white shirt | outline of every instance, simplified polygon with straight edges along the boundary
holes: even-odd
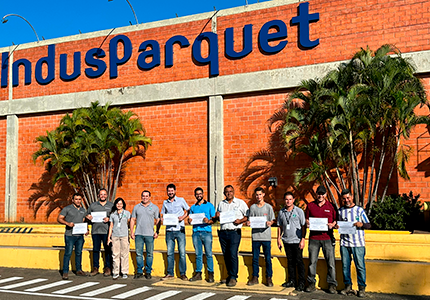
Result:
[[[221,203],[219,203],[217,211],[221,213],[222,212],[230,211],[235,210],[236,212],[236,219],[241,219],[249,214],[249,209],[247,205],[243,200],[236,198],[234,198],[230,204],[225,198]],[[243,224],[237,225],[237,226],[232,223],[224,223],[226,224],[221,224],[220,230],[228,230],[239,229],[241,228]]]

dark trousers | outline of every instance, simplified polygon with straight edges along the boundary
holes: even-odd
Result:
[[[94,234],[92,235],[93,247],[93,267],[99,269],[100,263],[99,265],[100,253],[101,245],[103,242],[103,246],[105,251],[105,262],[104,267],[107,268],[112,268],[112,251],[110,246],[108,245],[107,240],[108,235],[106,234]]]
[[[299,284],[305,284],[306,279],[305,276],[305,269],[303,259],[303,250],[299,248],[299,243],[293,244],[284,243],[284,246],[287,258],[288,264],[288,281],[292,281],[297,283],[296,274],[296,269],[297,267],[298,281]]]
[[[241,230],[232,230],[234,231],[222,230],[218,231],[219,240],[223,254],[226,267],[228,274],[228,279],[233,279],[231,278],[237,279],[238,275],[238,251],[241,239]]]
[[[263,250],[263,253],[265,258],[266,266],[266,277],[272,277],[273,273],[272,268],[271,245],[271,241],[252,241],[252,247],[253,259],[252,263],[253,269],[253,276],[258,277],[259,277],[259,263],[260,249],[262,246]]]

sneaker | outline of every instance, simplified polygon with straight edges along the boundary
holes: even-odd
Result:
[[[97,276],[95,275],[99,274],[99,269],[97,268],[93,268],[93,271],[88,275],[91,276]]]
[[[358,297],[362,298],[366,297],[365,288],[365,286],[359,286],[358,295]]]
[[[282,287],[288,288],[295,287],[295,282],[291,280],[287,282],[284,282],[282,285]]]
[[[188,281],[188,277],[184,274],[182,274],[179,278],[184,281]]]
[[[272,277],[266,277],[266,286],[271,287],[273,287]]]
[[[258,278],[257,276],[253,276],[252,279],[249,280],[247,284],[249,286],[251,286],[259,283]]]
[[[299,283],[299,284],[295,289],[296,292],[303,292],[305,289],[305,283]]]
[[[314,283],[309,283],[308,287],[306,287],[305,292],[309,292],[310,293],[316,291],[315,283],[313,282]]]
[[[106,267],[103,274],[105,277],[111,276],[112,273],[110,268]]]
[[[134,275],[134,279],[138,279],[142,277],[143,277],[143,273],[137,273]]]
[[[88,276],[84,271],[80,270],[81,271],[77,271],[76,274],[78,276],[83,276],[84,277]]]
[[[128,275],[127,274],[123,274],[122,277],[122,279],[128,279]]]
[[[118,279],[120,275],[118,274],[113,274],[113,280],[117,280]]]
[[[196,272],[194,275],[189,281],[198,281],[202,280],[202,272]]]
[[[151,279],[152,277],[151,273],[147,273],[144,275],[146,279]]]
[[[337,292],[336,287],[337,286],[333,284],[329,284],[329,286],[328,293],[332,294],[336,294]]]
[[[175,277],[172,275],[168,274],[166,275],[160,279],[163,281],[172,279]]]
[[[343,288],[340,292],[340,294],[344,295],[348,295],[352,290],[352,285],[348,284],[346,284],[344,290]]]
[[[235,278],[231,278],[226,285],[227,286],[231,287],[236,286],[237,282]]]
[[[214,282],[214,272],[209,272],[208,275],[207,282],[212,283]]]
[[[63,273],[62,278],[64,280],[68,280],[69,279],[68,274],[69,273]]]

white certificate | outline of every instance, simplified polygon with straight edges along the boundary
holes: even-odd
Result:
[[[106,212],[104,211],[102,212],[91,212],[92,219],[92,223],[103,223],[103,220],[106,216]]]
[[[189,217],[191,220],[191,224],[194,225],[204,224],[203,220],[206,216],[205,213],[198,213],[194,214],[190,214]]]
[[[356,223],[354,222],[338,221],[337,223],[339,227],[338,231],[339,231],[340,234],[356,234],[357,232],[357,230],[355,226],[352,224]]]
[[[310,217],[309,219],[310,225],[309,229],[313,231],[328,231],[328,218],[320,218]]]
[[[179,224],[179,220],[177,215],[175,214],[164,214],[163,217],[163,225],[170,226],[177,226]]]
[[[86,234],[88,230],[88,224],[86,223],[75,223],[73,228],[72,230],[72,234],[76,235],[81,234]]]
[[[250,223],[250,227],[253,228],[266,228],[267,226],[267,218],[263,216],[257,217],[253,216],[255,217],[249,217]]]
[[[228,211],[222,212],[220,214],[220,224],[231,223],[232,223],[237,219],[236,215],[236,211],[234,210],[230,210],[232,211]]]

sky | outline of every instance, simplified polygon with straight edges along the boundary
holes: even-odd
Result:
[[[40,40],[68,36],[77,34],[109,29],[126,26],[131,22],[135,25],[135,19],[132,11],[126,0],[41,0],[37,1],[31,0],[0,0],[0,18],[8,14],[17,14],[29,21],[34,28]],[[144,23],[172,18],[186,16],[206,12],[214,11],[214,7],[219,10],[245,5],[247,0],[196,0],[191,1],[167,0],[129,0],[136,14],[139,23]],[[31,27],[24,19],[16,16],[10,16],[7,23],[0,23],[0,47],[3,47],[37,41],[36,36]],[[269,1],[267,0],[248,0],[248,4]]]

